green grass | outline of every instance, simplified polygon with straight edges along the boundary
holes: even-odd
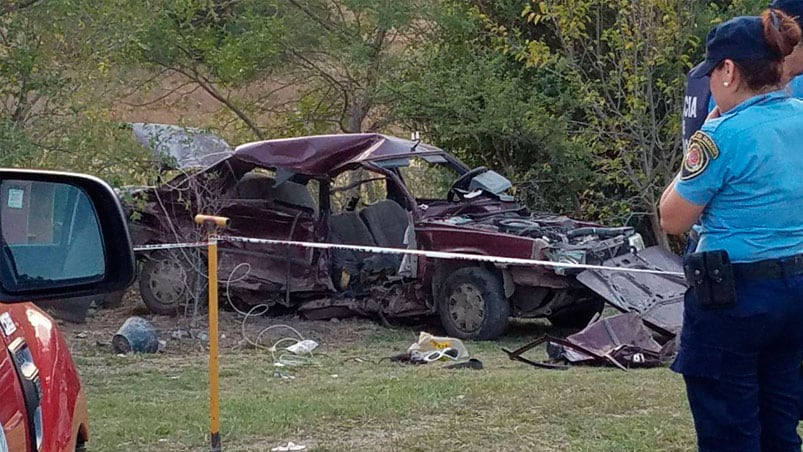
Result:
[[[420,367],[400,365],[377,359],[404,350],[414,337],[415,331],[375,328],[358,344],[322,346],[317,365],[283,370],[297,377],[292,381],[276,378],[269,353],[254,351],[224,352],[221,357],[221,415],[223,444],[226,450],[265,450],[288,441],[302,443],[315,450],[580,450],[609,451],[646,450],[692,450],[695,438],[681,378],[665,368],[624,372],[610,369],[577,367],[567,371],[541,370],[508,360],[498,347],[522,344],[539,332],[515,333],[498,343],[467,343],[473,355],[483,360],[486,370],[446,370],[435,364]],[[76,358],[89,398],[92,437],[90,451],[138,450],[205,450],[208,427],[207,364],[205,354],[116,357],[98,350],[76,350]]]

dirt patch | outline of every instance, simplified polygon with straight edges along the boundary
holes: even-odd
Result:
[[[162,353],[169,355],[205,354],[208,350],[208,317],[205,311],[194,316],[190,313],[173,317],[151,314],[144,305],[137,290],[132,288],[124,296],[119,306],[109,309],[101,309],[90,311],[85,323],[73,323],[59,320],[61,330],[76,352],[90,355],[92,351],[105,350],[111,353],[111,339],[128,317],[138,316],[147,320],[156,328],[159,339],[166,342]],[[247,317],[228,309],[222,309],[219,316],[220,346],[222,351],[242,350],[258,346],[269,347],[279,339],[298,337],[291,329],[277,326],[284,325],[294,328],[305,338],[314,340],[332,350],[344,349],[380,335],[392,334],[392,330],[370,319],[354,318],[326,321],[306,320],[295,314],[265,315],[252,315]],[[404,335],[414,339],[413,330],[404,329]]]

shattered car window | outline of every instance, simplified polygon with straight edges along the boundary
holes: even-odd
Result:
[[[408,189],[413,195],[418,200],[445,199],[451,185],[453,181],[459,177],[458,171],[447,163],[445,159],[441,161],[416,157],[409,160],[409,165],[405,166],[399,166],[398,169]],[[434,160],[433,163],[426,160]]]
[[[332,212],[340,212],[348,210],[352,210],[374,204],[387,198],[387,184],[385,176],[362,169],[356,169],[343,172],[333,180],[331,190],[331,206]]]

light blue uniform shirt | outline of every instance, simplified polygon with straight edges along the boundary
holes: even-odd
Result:
[[[706,206],[701,219],[700,242],[696,251],[727,250],[732,262],[748,262],[803,253],[803,101],[790,98],[784,90],[752,97],[720,117],[706,122],[697,136],[693,137],[685,159],[683,175],[676,185],[676,189],[681,196],[692,203]]]
[[[787,85],[789,92],[792,97],[803,99],[803,75],[801,75],[796,77]]]

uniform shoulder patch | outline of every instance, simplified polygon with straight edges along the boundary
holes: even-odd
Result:
[[[701,131],[697,131],[691,136],[687,152],[683,161],[681,175],[681,180],[687,180],[692,179],[703,173],[708,166],[710,161],[719,157],[719,151],[717,145],[709,135]]]

